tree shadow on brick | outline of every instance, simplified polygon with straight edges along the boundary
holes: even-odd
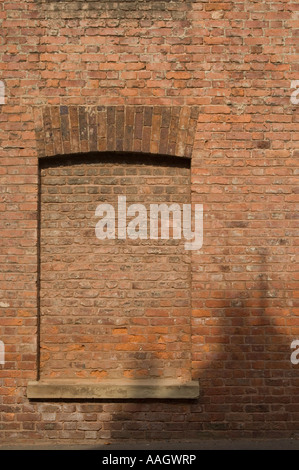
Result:
[[[290,346],[294,338],[290,336],[292,321],[291,311],[287,306],[287,296],[280,297],[278,283],[271,281],[271,273],[267,265],[267,254],[262,254],[258,268],[259,273],[254,275],[254,281],[248,283],[248,289],[240,292],[228,292],[227,300],[223,301],[224,307],[211,312],[211,316],[219,319],[223,333],[209,336],[210,352],[207,357],[213,358],[200,379],[204,409],[203,429],[215,436],[218,431],[227,431],[231,437],[278,437],[285,434],[291,436],[298,430],[298,422],[293,415],[298,399],[298,373],[290,360],[291,351]],[[266,252],[261,247],[258,252]]]
[[[210,308],[210,315],[203,319],[209,333],[205,338],[205,345],[196,357],[204,362],[204,368],[194,372],[199,380],[201,393],[198,400],[188,401],[140,401],[133,403],[118,403],[118,409],[111,416],[109,430],[112,440],[135,439],[160,439],[237,438],[273,438],[298,436],[298,371],[290,360],[291,352],[290,345],[294,338],[291,332],[297,332],[295,319],[287,305],[287,297],[279,295],[280,290],[278,284],[271,280],[271,272],[267,266],[268,250],[260,247],[259,273],[254,275],[254,281],[249,283],[247,290],[226,292],[225,298],[219,301],[219,308]]]

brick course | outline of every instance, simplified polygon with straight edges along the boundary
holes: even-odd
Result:
[[[5,343],[6,363],[0,366],[0,441],[66,440],[173,439],[211,437],[298,437],[298,366],[290,363],[291,341],[299,339],[297,254],[298,132],[299,106],[290,102],[292,80],[299,80],[298,57],[298,3],[294,1],[243,2],[185,1],[61,1],[25,0],[18,2],[2,0],[0,7],[0,78],[5,84],[5,104],[0,104],[0,188],[1,244],[0,339]],[[38,250],[39,194],[38,159],[59,155],[67,163],[69,154],[116,151],[118,159],[127,151],[156,154],[157,158],[186,157],[191,160],[191,201],[204,205],[204,244],[200,253],[191,253],[191,343],[191,377],[200,382],[201,396],[195,401],[75,402],[33,402],[26,398],[26,383],[37,378],[40,346],[49,332],[39,331],[38,296],[38,269],[38,258],[46,252]]]

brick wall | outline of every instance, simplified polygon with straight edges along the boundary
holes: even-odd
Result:
[[[0,79],[5,83],[5,104],[0,104],[0,188],[1,244],[0,339],[5,345],[6,363],[0,366],[0,437],[2,441],[40,439],[91,440],[223,437],[286,437],[298,435],[298,366],[290,362],[290,343],[299,337],[298,304],[296,197],[298,182],[298,104],[290,101],[292,81],[299,79],[298,60],[298,4],[294,1],[170,1],[59,1],[25,0],[18,2],[3,0],[0,5],[1,40],[0,49]],[[38,282],[38,261],[41,255],[41,275],[46,266],[44,238],[38,250],[38,159],[59,154],[61,160],[71,153],[108,150],[141,152],[191,158],[191,202],[204,205],[204,245],[199,253],[191,253],[191,340],[192,378],[200,382],[200,397],[192,401],[116,401],[59,403],[29,401],[26,397],[27,382],[37,377],[41,341],[45,341],[44,325],[48,314],[40,317],[46,301],[43,283]],[[41,290],[41,308],[39,313],[39,286]],[[45,178],[52,177],[50,165]],[[122,112],[132,117],[121,120]],[[67,190],[73,185],[60,185]]]
[[[41,353],[40,378],[104,378],[108,379],[131,378],[176,378],[180,380],[190,380],[191,365],[190,308],[191,289],[190,276],[190,253],[184,250],[185,239],[174,239],[170,229],[170,240],[150,240],[149,220],[146,228],[147,239],[120,239],[118,231],[118,196],[126,197],[126,208],[137,202],[144,205],[149,219],[151,204],[190,204],[190,169],[187,161],[179,160],[170,166],[162,159],[153,161],[144,155],[138,158],[131,156],[114,158],[111,154],[104,158],[82,159],[75,158],[67,164],[62,160],[53,167],[51,158],[41,170],[40,300],[40,347]],[[95,228],[99,218],[94,214],[98,204],[111,204],[116,214],[115,238],[101,240],[96,237]],[[133,220],[132,215],[127,221]]]

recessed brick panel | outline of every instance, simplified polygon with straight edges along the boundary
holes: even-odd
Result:
[[[190,319],[190,252],[186,251],[184,245],[185,240],[162,240],[98,239],[95,234],[95,226],[99,219],[94,213],[100,203],[109,203],[114,207],[117,216],[118,195],[127,196],[127,206],[134,204],[144,204],[148,212],[148,237],[150,204],[172,203],[185,204],[190,203],[190,170],[188,162],[184,159],[173,163],[149,157],[140,158],[136,156],[118,157],[96,155],[92,157],[63,159],[53,164],[49,161],[41,167],[40,302],[40,356],[41,378],[117,379],[122,378],[172,378],[185,381],[190,379],[191,352]],[[128,216],[127,223],[133,218]]]

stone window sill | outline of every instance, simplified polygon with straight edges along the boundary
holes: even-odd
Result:
[[[80,380],[53,379],[49,380],[32,381],[28,383],[27,390],[27,397],[30,399],[196,399],[199,395],[199,385],[197,381],[182,383],[172,380],[114,380],[98,382],[87,380]]]

